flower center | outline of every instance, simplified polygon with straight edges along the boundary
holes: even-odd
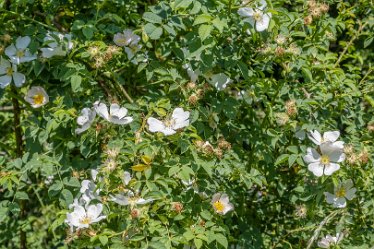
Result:
[[[34,104],[40,105],[43,104],[44,98],[44,96],[42,94],[38,93],[39,94],[36,94],[33,96]]]
[[[166,127],[171,128],[175,125],[175,120],[173,119],[167,119],[169,120],[165,120],[164,123]]]
[[[326,165],[328,165],[330,162],[330,158],[326,155],[322,155],[320,160],[321,164]]]
[[[91,218],[87,216],[85,217],[79,221],[81,222],[79,223],[86,224],[90,224],[91,222]]]
[[[261,12],[257,11],[253,14],[253,16],[254,20],[258,22],[261,22],[263,18],[263,16]]]
[[[341,197],[345,197],[346,195],[346,189],[343,187],[341,187],[341,188],[337,190],[335,194],[337,198],[338,197],[341,198]]]
[[[16,52],[16,56],[19,57],[24,57],[25,54],[23,50],[19,50]]]
[[[6,67],[6,75],[11,76],[12,76],[13,72],[13,71],[12,67],[8,67],[7,69]]]
[[[220,201],[217,201],[213,203],[213,205],[217,212],[223,212],[224,208],[224,204]]]

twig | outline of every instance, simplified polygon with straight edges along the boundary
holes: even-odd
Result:
[[[21,111],[19,103],[17,98],[16,97],[12,97],[13,106],[14,120],[14,129],[16,141],[16,157],[20,159],[23,155],[23,149],[22,132],[20,124],[20,117]],[[22,226],[20,229],[20,247],[21,249],[25,249],[27,248],[26,241],[26,232],[22,230]],[[20,203],[20,219],[23,220],[26,218],[25,201],[26,200],[21,200]],[[17,88],[13,85],[12,84],[11,89],[12,93],[16,96],[17,96]]]

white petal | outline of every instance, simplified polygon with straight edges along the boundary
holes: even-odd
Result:
[[[341,198],[336,198],[333,204],[333,206],[338,208],[342,208],[346,207],[346,205],[347,203],[345,198],[343,197],[339,197]]]
[[[91,169],[91,176],[94,181],[96,181],[97,175],[99,173],[98,170],[94,169]]]
[[[334,197],[336,196],[332,194],[327,192],[324,192],[324,193],[326,197],[326,202],[330,204],[333,204],[336,197]]]
[[[22,49],[22,50],[27,48],[29,45],[31,41],[31,38],[28,36],[24,36],[26,37],[18,37],[16,41],[16,45],[17,49]]]
[[[21,87],[25,82],[26,81],[25,76],[24,74],[16,72],[13,73],[13,78],[14,82],[17,87]]]
[[[123,182],[125,186],[128,185],[132,178],[130,173],[127,171],[125,171],[123,175]]]
[[[186,112],[181,108],[176,108],[173,112],[172,117],[175,121],[175,123],[172,128],[175,130],[180,129],[189,125],[189,122],[188,117],[189,119],[190,112],[186,111]]]
[[[347,180],[342,184],[345,190],[346,189],[347,191],[347,189],[351,189],[353,186],[353,181],[350,179]]]
[[[12,79],[12,77],[7,75],[3,75],[5,76],[1,76],[0,79],[0,88],[4,88],[8,85],[9,85]]]
[[[254,10],[251,8],[245,7],[243,8],[239,8],[238,13],[240,16],[245,17],[252,17],[254,13]]]
[[[154,132],[160,132],[164,130],[165,128],[165,127],[164,123],[159,120],[156,119],[152,117],[150,117],[149,119],[148,117],[147,123],[149,127],[149,131]]]
[[[307,148],[307,156],[306,154],[303,158],[306,163],[320,162],[319,161],[321,156],[320,155],[314,148],[309,148],[311,147]]]
[[[331,175],[336,171],[340,169],[340,168],[339,164],[333,163],[329,163],[331,164],[326,165],[324,169],[324,174],[327,175]]]
[[[330,132],[326,132],[323,134],[323,138],[324,142],[334,142],[339,138],[340,134],[340,132],[338,131],[328,131]]]
[[[112,117],[108,120],[112,123],[120,125],[123,125],[131,123],[133,120],[133,118],[131,117],[127,117],[120,119],[119,119],[115,117]]]
[[[267,6],[267,2],[264,0],[260,0],[260,4],[257,8],[260,10],[264,10]]]
[[[256,30],[259,32],[261,32],[265,30],[269,27],[270,19],[270,15],[268,14],[263,14],[261,21],[256,21]]]
[[[135,55],[132,49],[128,47],[126,47],[124,48],[127,55],[127,57],[130,61],[134,56]]]
[[[227,194],[225,193],[223,193],[220,198],[220,201],[225,204],[228,204],[229,202],[229,198]]]
[[[334,143],[331,143],[327,142],[329,143],[324,143],[320,145],[320,147],[322,154],[327,155],[332,162],[340,162],[344,161],[345,157],[345,155],[340,147],[334,145]]]
[[[167,136],[172,135],[176,133],[176,131],[168,127],[167,127],[161,131],[165,136]]]
[[[229,203],[225,204],[225,206],[223,212],[222,212],[224,216],[227,212],[228,212],[232,210],[234,210],[234,208],[233,204]]]
[[[128,111],[127,110],[127,109],[123,107],[121,108],[118,104],[114,103],[112,105],[111,103],[110,110],[110,114],[111,116],[115,116],[119,119],[121,119],[126,116]]]
[[[345,197],[349,200],[352,200],[355,196],[355,194],[357,190],[356,188],[352,188],[348,190],[347,189]]]
[[[37,58],[36,54],[32,54],[28,51],[26,51],[24,56],[19,58],[19,62],[21,63],[25,62],[29,62],[35,60]]]
[[[308,138],[314,143],[317,145],[320,145],[322,142],[322,137],[320,133],[316,130],[313,130],[315,131],[311,131],[308,135]]]
[[[114,196],[111,196],[111,200],[115,202],[120,205],[127,205],[129,204],[128,199],[128,197],[121,194],[118,194]]]
[[[12,44],[5,49],[5,54],[9,57],[13,57],[17,52],[17,50],[15,46],[13,45],[15,44]]]
[[[324,166],[322,165],[318,162],[313,162],[308,165],[308,170],[312,172],[315,176],[319,177],[323,175],[323,172]]]
[[[218,201],[219,201],[221,197],[221,193],[217,193],[213,195],[212,199],[211,204],[213,204]]]
[[[95,110],[98,115],[103,118],[109,121],[109,114],[107,106],[103,103],[99,103],[96,105],[94,105]]]
[[[100,216],[101,213],[103,209],[103,205],[99,203],[99,204],[96,205],[92,205],[88,206],[87,211],[87,215],[92,217],[94,219]]]

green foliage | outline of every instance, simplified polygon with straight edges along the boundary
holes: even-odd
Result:
[[[25,75],[27,81],[18,89],[12,83],[0,91],[0,120],[2,135],[0,139],[0,248],[22,248],[23,243],[32,248],[317,248],[317,242],[326,235],[345,234],[336,248],[370,248],[374,243],[374,176],[372,155],[374,148],[373,7],[370,0],[348,1],[329,0],[324,2],[278,0],[268,1],[264,13],[272,14],[268,26],[262,33],[237,13],[246,4],[252,8],[256,1],[223,0],[126,1],[7,0],[0,2],[0,56],[8,58],[4,50],[21,36],[31,37],[29,51],[38,55],[37,59],[18,65],[18,71]],[[306,137],[311,130],[326,131],[340,131],[340,140],[344,141],[346,158],[334,175],[315,177],[303,159],[309,147],[318,148]],[[92,169],[99,170],[94,191],[100,190],[100,198],[92,200],[93,204],[102,203],[105,218],[82,229],[70,230],[66,220],[76,199],[81,197],[82,180],[91,180]],[[77,134],[77,120],[83,108],[91,108],[97,100],[108,105],[115,103],[126,108],[133,121],[125,125],[118,125],[97,116],[87,131]],[[148,118],[168,120],[177,106],[189,112],[189,125],[170,136],[150,131]],[[339,182],[351,178],[357,191],[354,199],[348,200],[346,208],[338,209],[326,202],[325,192],[332,192]],[[49,46],[45,38],[49,31],[72,35],[73,46],[69,50],[66,36],[62,42],[67,55],[44,58],[40,49]],[[49,102],[36,109],[24,98],[32,86],[42,86],[49,95]],[[226,193],[235,209],[220,215],[211,202],[215,193]],[[123,206],[111,201],[114,195],[131,192],[150,203]],[[129,29],[140,38],[138,42],[119,46],[114,37]],[[132,179],[125,184],[123,175],[126,170]]]

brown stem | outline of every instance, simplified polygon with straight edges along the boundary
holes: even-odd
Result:
[[[20,159],[23,155],[23,148],[22,131],[20,123],[20,119],[21,111],[19,103],[17,98],[16,97],[12,97],[13,108],[14,118],[14,129],[16,141],[16,157]],[[23,228],[20,228],[20,249],[25,249],[27,248],[26,239],[26,232],[21,229]],[[23,220],[26,218],[25,201],[21,199],[20,204],[20,219]],[[12,93],[16,96],[17,96],[17,88],[13,85],[12,84],[11,89]]]

